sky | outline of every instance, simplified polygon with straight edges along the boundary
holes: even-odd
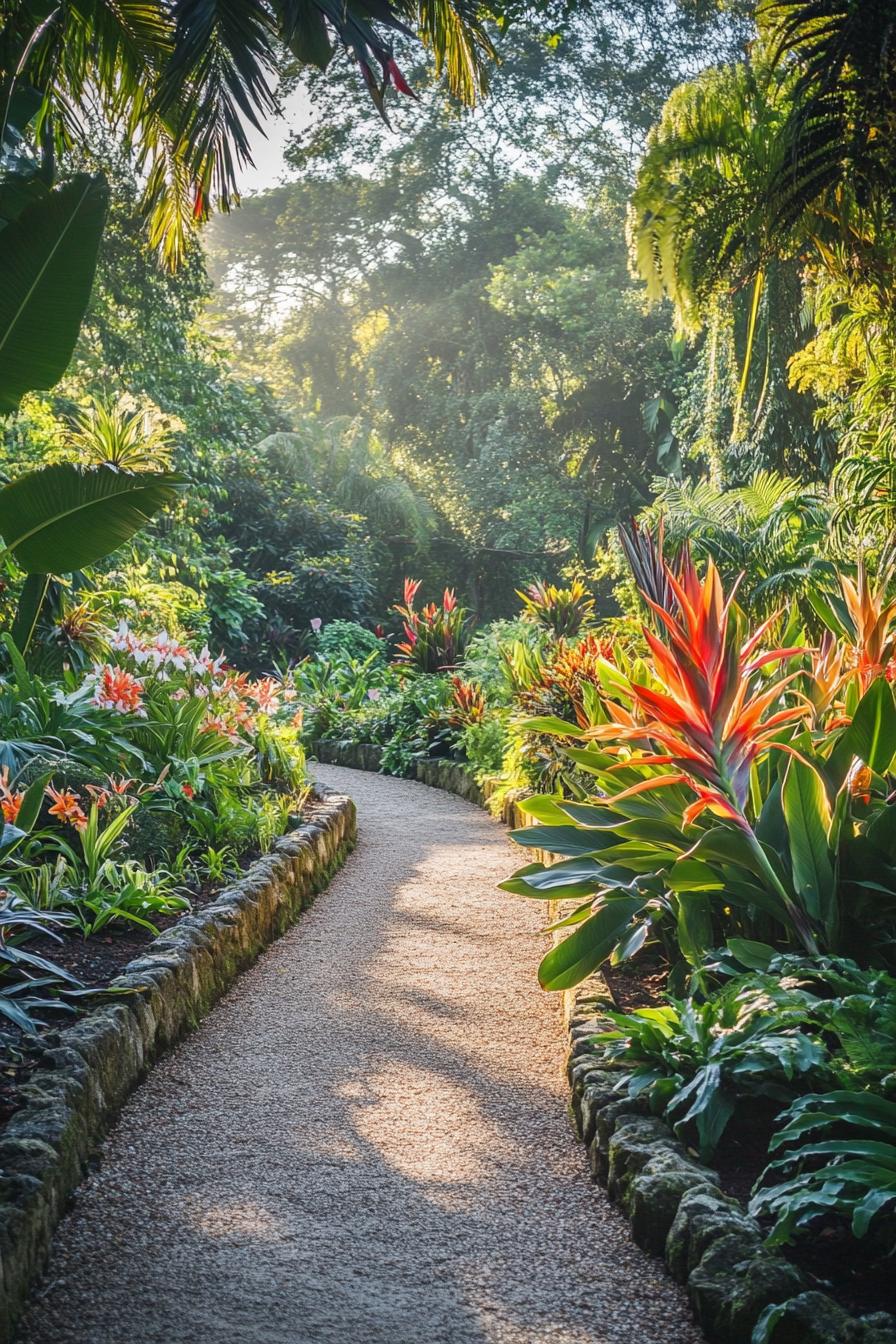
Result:
[[[284,115],[279,118],[265,118],[264,133],[249,125],[248,129],[254,166],[243,170],[240,176],[239,186],[242,194],[250,195],[278,184],[286,171],[283,152],[291,132],[307,116],[308,104],[304,90],[299,88],[284,99]]]

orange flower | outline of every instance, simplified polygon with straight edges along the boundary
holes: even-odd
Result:
[[[79,831],[84,829],[87,824],[87,818],[81,806],[78,795],[68,790],[59,791],[48,785],[46,789],[46,795],[52,799],[53,804],[49,809],[49,814],[56,817],[64,823],[69,824]]]
[[[666,567],[666,575],[674,600],[674,611],[668,611],[646,598],[662,625],[665,643],[645,628],[644,634],[653,657],[652,673],[661,689],[630,681],[628,689],[639,717],[611,701],[605,703],[613,722],[588,728],[587,737],[615,744],[630,742],[640,748],[635,764],[673,767],[675,773],[647,779],[616,797],[622,799],[632,792],[683,782],[695,791],[698,801],[686,810],[687,823],[708,808],[749,830],[744,814],[752,763],[770,749],[791,750],[774,739],[781,727],[807,715],[804,704],[775,709],[789,678],[757,681],[759,669],[806,651],[800,648],[777,648],[761,654],[756,650],[775,619],[770,617],[739,649],[734,624],[729,619],[733,592],[726,599],[716,567],[710,559],[702,582],[687,555],[677,576]]]
[[[15,791],[10,788],[9,781],[9,766],[4,766],[0,772],[0,807],[4,821],[8,824],[15,824],[24,798],[24,792]]]
[[[279,707],[279,694],[281,690],[280,684],[274,677],[267,677],[256,682],[248,687],[248,694],[258,707],[259,711],[266,714],[276,711]]]
[[[195,795],[195,790],[188,782],[181,785],[181,791],[184,797],[188,799],[193,799]]]
[[[117,666],[106,665],[100,671],[93,702],[102,707],[115,710],[120,713],[132,713],[143,714],[142,705],[143,684],[129,672]]]

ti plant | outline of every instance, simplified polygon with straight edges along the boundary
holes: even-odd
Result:
[[[454,668],[461,658],[469,636],[470,623],[467,611],[459,605],[454,590],[445,588],[441,603],[430,603],[419,609],[414,605],[421,582],[406,577],[404,585],[404,601],[392,607],[402,620],[405,640],[397,646],[397,663],[419,672],[432,673]]]

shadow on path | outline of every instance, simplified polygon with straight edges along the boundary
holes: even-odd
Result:
[[[495,890],[515,859],[501,830],[472,805],[415,784],[321,766],[323,781],[356,797],[361,825],[360,846],[311,911],[246,974],[197,1031],[157,1068],[127,1104],[102,1159],[60,1230],[50,1270],[21,1332],[24,1344],[423,1344],[635,1344],[693,1344],[697,1339],[683,1296],[655,1262],[632,1246],[626,1225],[584,1175],[582,1153],[566,1128],[561,1032],[556,1003],[539,992],[534,971],[541,948],[538,907]]]

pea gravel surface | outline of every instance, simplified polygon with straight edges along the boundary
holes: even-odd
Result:
[[[562,1032],[558,1002],[538,989],[534,970],[544,945],[541,907],[495,890],[519,856],[498,826],[474,806],[421,784],[318,766],[320,780],[356,799],[360,828],[359,847],[313,908],[248,971],[197,1030],[156,1067],[126,1105],[101,1157],[60,1228],[48,1272],[22,1325],[23,1344],[452,1344],[698,1344],[683,1293],[631,1242],[626,1224],[586,1175],[584,1153],[567,1127]]]

